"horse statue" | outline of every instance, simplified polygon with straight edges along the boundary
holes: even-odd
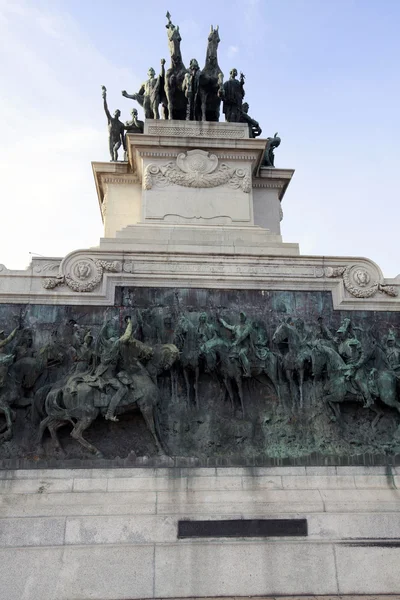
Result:
[[[273,335],[272,340],[274,343],[279,344],[286,341],[288,345],[288,351],[283,357],[283,370],[285,371],[289,384],[290,393],[292,398],[293,408],[295,408],[298,397],[301,410],[303,407],[303,387],[305,370],[308,362],[311,362],[311,355],[310,350],[302,334],[292,321],[290,317],[279,325]],[[295,375],[297,376],[298,386],[298,390],[295,381]]]
[[[201,106],[202,121],[219,121],[221,97],[221,90],[223,90],[223,74],[218,64],[217,50],[220,39],[218,30],[218,26],[214,30],[212,25],[208,38],[205,66],[200,74],[199,87]]]
[[[364,402],[364,398],[361,392],[348,377],[349,367],[338,353],[332,347],[319,340],[314,346],[311,352],[313,377],[320,380],[325,373],[327,381],[323,384],[323,398],[331,408],[335,417],[339,419],[341,415],[340,404],[349,401]],[[376,345],[370,357],[374,365],[371,369],[367,382],[372,397],[378,399],[387,406],[394,408],[400,413],[400,403],[397,399],[397,376],[387,363],[386,357],[380,346]],[[368,407],[376,414],[371,427],[376,426],[383,413],[375,402]]]
[[[179,26],[175,26],[171,21],[171,15],[167,12],[168,23],[167,26],[168,43],[171,57],[171,66],[167,71],[165,77],[165,84],[164,88],[168,106],[168,119],[185,120],[187,115],[187,98],[183,89],[184,82],[187,71],[182,59],[180,47],[181,38],[179,30]]]
[[[122,355],[122,370],[119,374],[122,383],[127,384],[128,392],[119,401],[117,409],[118,414],[139,409],[153,438],[155,444],[159,453],[164,454],[164,450],[157,430],[155,409],[160,396],[156,381],[157,377],[161,372],[170,368],[179,356],[179,351],[172,343],[152,348],[133,339],[125,345]],[[90,377],[86,380],[81,373],[54,385],[45,398],[45,411],[47,415],[40,423],[37,443],[41,444],[45,430],[48,429],[56,449],[63,453],[57,433],[58,429],[66,424],[70,423],[73,427],[70,435],[84,447],[98,457],[103,456],[100,451],[83,437],[83,433],[95,420],[100,415],[105,416],[109,405],[109,399],[104,391],[90,385]],[[150,358],[145,367],[135,355],[139,344],[141,354],[144,348]],[[74,377],[80,378],[74,384]]]

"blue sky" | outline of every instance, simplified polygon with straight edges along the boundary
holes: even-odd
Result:
[[[176,0],[139,2],[123,0],[0,0],[0,36],[1,118],[0,169],[3,205],[0,262],[11,268],[25,268],[30,260],[29,251],[48,256],[62,256],[75,249],[98,245],[102,229],[90,160],[108,160],[106,122],[102,107],[101,84],[107,85],[110,109],[120,108],[125,121],[134,103],[121,97],[121,90],[136,91],[151,65],[158,71],[160,58],[169,60],[165,25],[167,8],[180,28],[185,65],[195,56],[203,66],[209,25],[220,25],[219,63],[227,78],[233,65],[246,74],[246,99],[250,105],[250,114],[260,122],[265,137],[278,131],[283,141],[276,153],[276,166],[295,168],[296,172],[284,199],[283,237],[286,242],[299,242],[302,254],[364,256],[376,261],[388,278],[400,274],[400,199],[398,175],[400,168],[400,71],[399,0],[260,0],[184,2]]]

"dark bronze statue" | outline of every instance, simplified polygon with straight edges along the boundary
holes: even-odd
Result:
[[[179,27],[174,25],[171,20],[171,15],[167,11],[167,15],[168,22],[166,26],[167,28],[168,42],[171,59],[171,67],[166,71],[165,82],[165,92],[168,108],[168,119],[186,120],[187,116],[187,104],[188,100],[184,90],[184,84],[187,71],[183,62],[180,48],[181,36],[179,31]]]
[[[41,420],[38,437],[40,445],[45,431],[49,430],[56,448],[63,453],[57,433],[58,429],[67,423],[72,423],[73,427],[70,435],[89,451],[100,457],[102,453],[83,437],[83,433],[95,420],[102,413],[107,420],[118,421],[115,412],[121,413],[139,409],[153,437],[154,442],[159,452],[163,454],[164,450],[156,429],[154,417],[154,409],[159,397],[157,385],[157,377],[163,370],[171,368],[178,356],[178,349],[170,344],[154,349],[132,338],[132,319],[127,316],[125,333],[120,337],[117,333],[114,323],[107,318],[96,341],[98,366],[94,369],[90,367],[88,371],[67,377],[51,386],[44,399],[44,411],[45,417]],[[144,365],[149,362],[149,371]],[[43,398],[38,397],[37,401],[42,402]],[[38,414],[44,414],[39,409]]]
[[[112,162],[118,161],[118,151],[122,144],[125,153],[126,152],[125,133],[125,126],[119,119],[121,112],[118,108],[112,117],[108,108],[106,97],[107,91],[104,85],[102,88],[102,95],[104,103],[104,109],[108,120],[109,140],[109,149]]]
[[[212,25],[208,38],[205,66],[201,72],[199,84],[201,107],[201,119],[204,121],[219,121],[221,98],[224,92],[223,83],[223,74],[218,64],[217,51],[220,40],[218,26],[214,30]]]
[[[268,137],[267,140],[266,150],[264,156],[263,163],[262,161],[262,166],[271,167],[275,167],[274,163],[275,159],[274,154],[274,149],[278,147],[281,143],[281,139],[276,131],[273,137]]]
[[[248,114],[249,106],[247,102],[242,104],[242,111],[241,115],[240,122],[247,123],[249,130],[249,138],[255,138],[261,135],[262,131],[258,122],[250,117]]]
[[[189,69],[185,76],[183,84],[183,90],[187,98],[187,112],[186,119],[188,120],[201,121],[201,100],[199,87],[201,70],[196,59],[191,59]]]
[[[144,122],[138,119],[138,113],[137,109],[133,108],[131,112],[132,119],[131,120],[126,122],[125,124],[125,128],[128,133],[143,133],[144,129]]]
[[[225,120],[228,122],[241,122],[242,110],[243,99],[245,94],[244,89],[244,76],[242,72],[240,75],[240,80],[236,79],[238,73],[235,67],[230,72],[230,79],[223,84],[223,111],[225,115]]]
[[[164,97],[165,71],[165,59],[161,59],[161,73],[156,79],[155,74],[155,70],[151,67],[148,71],[148,79],[142,85],[137,93],[130,95],[126,91],[122,91],[122,95],[126,98],[135,100],[143,107],[146,119],[160,119],[159,106]]]

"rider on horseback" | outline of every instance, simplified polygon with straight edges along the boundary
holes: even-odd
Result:
[[[395,373],[397,378],[400,379],[400,350],[396,342],[396,337],[394,329],[390,329],[386,338],[386,345],[385,352],[387,360],[391,368]]]
[[[128,387],[130,380],[127,374],[119,369],[121,345],[126,344],[130,340],[132,333],[132,322],[130,317],[126,317],[127,326],[125,332],[121,337],[117,337],[114,330],[110,333],[110,321],[106,320],[100,332],[97,342],[97,352],[100,362],[93,372],[92,368],[84,374],[82,373],[75,375],[68,381],[67,385],[70,389],[70,393],[76,393],[78,384],[83,382],[102,391],[110,388],[115,391],[109,403],[105,418],[112,421],[119,421],[115,415],[115,411],[119,403],[128,391]]]
[[[338,352],[346,364],[345,376],[361,394],[364,399],[364,408],[370,407],[374,401],[369,390],[367,373],[365,367],[366,357],[361,343],[356,337],[353,331],[350,319],[346,318],[340,327],[337,331]]]
[[[247,316],[245,312],[241,311],[240,314],[240,325],[231,325],[227,323],[221,317],[219,320],[224,327],[232,332],[234,340],[231,346],[230,354],[230,358],[234,359],[238,359],[242,367],[244,377],[251,377],[251,371],[248,357],[248,353],[250,345],[250,337],[252,330],[252,324],[247,320]]]

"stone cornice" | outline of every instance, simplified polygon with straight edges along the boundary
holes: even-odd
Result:
[[[0,303],[72,304],[105,305],[114,304],[115,286],[239,289],[285,290],[296,291],[331,291],[334,308],[344,310],[400,311],[400,279],[384,280],[380,269],[370,260],[357,257],[259,256],[240,255],[228,256],[181,254],[170,252],[127,252],[98,249],[74,251],[63,259],[35,259],[27,271],[14,271],[4,268],[0,273]]]

